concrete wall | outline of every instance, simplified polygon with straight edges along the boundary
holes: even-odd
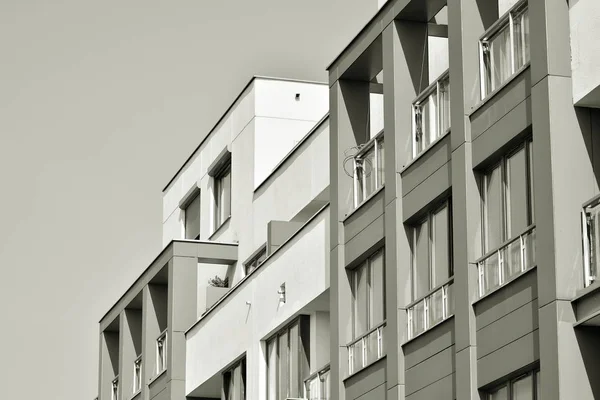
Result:
[[[329,230],[329,208],[322,211],[288,242],[272,255],[253,273],[212,311],[203,318],[187,333],[186,365],[186,395],[203,396],[216,394],[202,391],[210,390],[211,378],[220,379],[220,373],[232,362],[245,354],[249,366],[246,379],[247,384],[246,393],[249,398],[265,398],[265,375],[264,340],[292,318],[300,313],[312,314],[310,331],[318,332],[318,338],[324,339],[328,337],[329,323],[323,322],[327,312],[327,301],[320,309],[307,307],[312,302],[328,290],[329,284],[329,259],[327,250]],[[278,290],[283,283],[286,288],[286,303],[279,303]],[[320,367],[317,362],[329,362],[323,354],[311,363],[311,369]],[[322,350],[329,349],[325,345]]]
[[[600,75],[597,71],[600,67],[600,43],[596,38],[600,36],[600,2],[593,0],[579,0],[570,2],[569,7],[570,37],[573,95],[574,105],[600,108]]]

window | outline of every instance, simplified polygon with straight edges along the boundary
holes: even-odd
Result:
[[[185,223],[185,239],[191,239],[198,240],[200,236],[200,194],[201,193],[197,192],[187,205],[184,211]]]
[[[331,400],[330,387],[330,367],[328,366],[314,374],[309,377],[305,382],[305,389],[304,398],[308,400]]]
[[[349,361],[349,372],[352,373],[368,365],[383,356],[383,328],[385,320],[385,277],[384,250],[382,249],[372,254],[366,261],[351,272],[351,279],[353,299],[353,341],[347,345]]]
[[[583,237],[584,259],[584,284],[586,287],[596,281],[600,258],[600,199],[593,202],[584,208],[583,213]]]
[[[450,85],[448,72],[446,71],[429,87],[421,94],[413,104],[413,157],[415,157],[429,147],[429,145],[449,130],[450,126]]]
[[[289,397],[298,398],[303,394],[303,383],[309,372],[308,354],[310,354],[309,347],[309,322],[308,317],[302,315],[299,319],[267,341],[267,400],[285,400]]]
[[[245,400],[246,398],[245,394],[246,380],[246,359],[244,358],[228,371],[223,374],[223,382],[224,400]]]
[[[113,379],[111,387],[111,400],[118,400],[119,378],[118,376]]]
[[[532,184],[532,143],[530,139],[511,152],[490,168],[483,174],[482,191],[483,251],[485,256],[478,261],[480,282],[480,296],[503,284],[532,266],[534,262],[535,231],[532,226],[534,219]]]
[[[254,255],[244,264],[245,270],[245,275],[249,274],[257,268],[266,258],[266,245],[265,245]]]
[[[409,339],[449,317],[452,313],[452,284],[451,279],[453,275],[452,258],[452,237],[451,208],[450,201],[446,201],[439,207],[430,212],[421,223],[412,228],[411,248],[412,258],[411,264],[412,304],[408,306],[409,332]]]
[[[133,365],[134,370],[133,379],[133,393],[137,393],[141,389],[142,375],[142,356],[140,355],[134,362],[134,367]]]
[[[231,215],[231,163],[228,162],[215,174],[214,179],[215,212],[215,230],[219,228]]]
[[[156,343],[157,347],[157,374],[161,373],[162,371],[166,370],[167,364],[167,333],[165,330],[157,339]]]
[[[527,3],[523,1],[516,5],[503,17],[499,21],[480,41],[481,67],[481,91],[482,99],[498,88],[529,61],[530,57],[529,48],[529,23]]]
[[[486,398],[488,400],[535,400],[540,399],[541,394],[540,389],[540,372],[537,370],[520,376],[503,384],[489,392]]]
[[[383,186],[385,182],[384,171],[384,159],[385,151],[383,132],[382,131],[360,148],[360,150],[354,158],[354,206],[356,207],[367,199],[370,195]]]

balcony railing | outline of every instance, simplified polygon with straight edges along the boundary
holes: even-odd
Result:
[[[118,375],[112,380],[111,389],[111,400],[118,400],[119,384],[119,377]]]
[[[529,41],[529,22],[527,0],[521,0],[516,4],[487,31],[480,39],[480,65],[481,87],[481,98],[485,99],[488,95],[498,89],[530,61]]]
[[[330,400],[330,369],[329,365],[328,365],[310,376],[305,381],[305,391],[304,398],[308,400]]]
[[[411,339],[422,333],[451,316],[454,312],[453,289],[453,277],[448,282],[430,292],[427,296],[413,303],[408,306],[408,338]]]
[[[370,195],[383,186],[385,181],[384,174],[384,141],[383,130],[361,147],[361,149],[354,158],[354,204],[355,208],[367,199]]]
[[[349,375],[350,375],[369,365],[380,358],[385,354],[384,343],[384,329],[387,323],[383,322],[383,323],[372,329],[346,346],[348,350]]]
[[[133,392],[134,394],[141,390],[142,382],[142,355],[140,355],[134,362],[134,367],[133,388]]]
[[[479,295],[482,297],[516,277],[535,265],[535,226],[531,225],[522,234],[506,242],[496,250],[487,254],[476,262],[478,270],[479,284]]]
[[[449,72],[446,71],[432,84],[422,92],[412,105],[413,125],[413,158],[417,156],[432,144],[437,139],[447,132],[450,128],[450,89]]]

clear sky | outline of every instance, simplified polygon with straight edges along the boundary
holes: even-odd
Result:
[[[0,0],[0,337],[1,349],[0,384],[3,399],[91,400],[97,395],[98,320],[161,250],[161,190],[253,74],[326,81],[325,68],[377,10],[377,0],[161,0]]]

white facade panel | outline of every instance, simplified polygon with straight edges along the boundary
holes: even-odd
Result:
[[[574,104],[579,106],[600,107],[600,67],[600,33],[600,2],[596,0],[580,0],[569,4],[569,14],[571,35],[571,51],[573,94]]]
[[[329,90],[326,84],[274,80],[257,78],[255,82],[255,107],[256,116],[309,121],[318,122],[325,114],[329,108]],[[297,100],[296,94],[300,95]]]
[[[186,395],[210,395],[202,392],[204,385],[208,388],[215,379],[220,379],[221,372],[233,361],[245,354],[248,366],[246,379],[247,385],[246,392],[248,398],[265,398],[265,362],[262,341],[266,339],[284,324],[300,313],[311,313],[324,310],[310,310],[307,306],[329,288],[329,208],[322,211],[283,247],[276,252],[254,273],[209,314],[186,334]],[[278,290],[285,283],[286,302],[282,304]],[[327,337],[328,333],[321,332],[320,337]]]

